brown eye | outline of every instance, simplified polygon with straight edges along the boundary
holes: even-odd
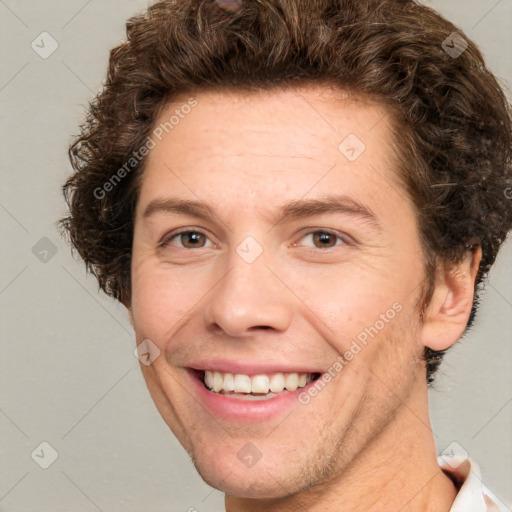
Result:
[[[203,247],[204,243],[204,236],[202,233],[192,231],[180,233],[180,239],[184,247],[188,248],[192,248]],[[203,241],[203,244],[200,242]]]
[[[312,236],[313,243],[315,248],[326,249],[334,248],[338,245],[342,245],[346,243],[344,239],[340,236],[338,234],[327,231],[321,230],[311,232],[305,235],[303,238],[308,238],[306,237]],[[341,244],[337,244],[337,239],[341,240]]]
[[[322,247],[326,247],[326,245],[329,247],[333,247],[336,243],[336,236],[330,233],[324,232],[316,232],[314,233],[313,234],[313,238],[314,242],[319,244],[321,248]],[[334,245],[331,245],[332,242],[334,242]]]
[[[205,247],[205,243],[208,238],[206,235],[198,231],[189,230],[179,232],[167,237],[162,241],[161,246],[166,247],[170,245],[174,245],[174,241],[176,238],[179,242],[177,246],[186,249],[196,249]]]

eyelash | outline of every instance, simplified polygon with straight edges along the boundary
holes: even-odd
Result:
[[[350,245],[345,236],[342,236],[336,232],[328,229],[314,229],[302,235],[301,240],[307,236],[312,235],[316,233],[323,233],[328,234],[337,238],[343,242],[332,247],[323,248],[319,247],[310,247],[310,248],[319,250],[323,251],[324,250],[333,249],[341,245]],[[164,248],[170,245],[171,241],[183,234],[188,233],[198,233],[204,236],[209,239],[207,235],[203,231],[194,229],[184,229],[179,231],[166,235],[159,244],[159,247]],[[179,247],[180,249],[189,250],[194,250],[193,248]],[[199,247],[196,249],[203,249],[206,247]],[[292,246],[296,246],[295,242]]]

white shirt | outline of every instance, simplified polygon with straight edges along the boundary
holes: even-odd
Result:
[[[440,455],[437,460],[444,473],[451,478],[458,490],[456,498],[452,505],[450,512],[510,512],[510,509],[496,496],[486,486],[481,479],[481,472],[479,467],[474,461],[469,458],[455,456],[448,458],[444,458]]]

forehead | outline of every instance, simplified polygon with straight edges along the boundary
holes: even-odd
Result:
[[[212,151],[211,147],[203,145],[205,138],[217,142],[223,142],[235,152],[237,147],[246,147],[247,143],[256,147],[270,144],[267,153],[273,148],[278,147],[282,150],[279,154],[294,156],[321,156],[327,149],[337,151],[340,141],[348,134],[354,132],[362,141],[371,144],[384,137],[383,144],[390,138],[389,127],[386,121],[389,113],[385,106],[362,96],[358,96],[328,84],[305,84],[299,87],[288,86],[266,91],[251,91],[224,89],[199,91],[195,94],[180,94],[169,103],[156,122],[156,126],[163,126],[173,115],[185,110],[191,112],[181,117],[171,131],[189,136],[191,123],[198,137],[187,137],[187,147],[200,147],[204,151]],[[198,105],[191,109],[185,107],[192,97]],[[370,135],[378,123],[382,125],[375,136]]]
[[[158,136],[147,160],[141,192],[141,204],[167,192],[192,198],[210,198],[214,190],[217,202],[233,202],[235,197],[246,196],[247,209],[259,198],[259,208],[267,197],[294,198],[330,192],[335,188],[337,192],[360,195],[362,187],[367,195],[377,194],[387,188],[402,188],[393,170],[393,134],[386,108],[329,86],[315,84],[301,87],[252,92],[228,90],[205,91],[177,96],[164,109],[155,123],[153,134],[159,129]]]

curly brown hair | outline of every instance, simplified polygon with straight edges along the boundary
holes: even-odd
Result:
[[[129,306],[131,293],[130,270],[134,215],[146,158],[132,158],[148,139],[162,110],[177,94],[211,89],[270,90],[310,82],[335,84],[339,89],[388,107],[396,127],[397,173],[417,209],[419,231],[426,262],[426,281],[421,309],[430,302],[436,261],[459,262],[471,248],[480,245],[483,254],[475,284],[475,298],[467,328],[472,324],[478,303],[479,286],[488,272],[512,225],[512,203],[506,196],[511,187],[511,108],[499,83],[486,66],[480,50],[463,32],[432,9],[410,0],[252,0],[226,6],[212,0],[161,0],[127,22],[127,40],[111,50],[105,86],[90,104],[84,125],[68,151],[75,172],[62,187],[70,212],[58,225],[106,293]],[[424,354],[427,368],[427,383],[431,383],[445,351],[434,351],[427,347]],[[107,189],[106,183],[123,169],[122,180]],[[447,51],[454,47],[460,55]]]

